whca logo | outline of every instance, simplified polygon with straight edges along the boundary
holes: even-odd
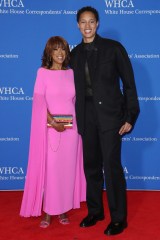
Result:
[[[10,7],[15,8],[24,7],[23,1],[21,0],[0,0],[0,7],[8,8],[12,8]]]
[[[108,8],[134,8],[134,5],[132,0],[105,0],[106,6]]]

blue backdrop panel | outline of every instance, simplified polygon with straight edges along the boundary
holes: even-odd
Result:
[[[76,14],[77,10],[85,5],[90,5],[94,7],[99,11],[100,17],[100,24],[98,32],[102,36],[120,41],[126,48],[133,66],[134,70],[141,112],[136,125],[132,133],[123,137],[122,156],[122,161],[127,182],[128,189],[156,190],[160,190],[160,175],[159,146],[160,127],[159,123],[160,115],[160,37],[159,29],[160,19],[160,1],[154,0],[90,0],[86,1],[82,0],[70,0],[66,1],[46,0],[33,1],[21,0],[0,0],[0,21],[1,25],[0,54],[0,111],[1,115],[0,120],[0,149],[1,153],[0,162],[0,190],[23,189],[25,179],[28,156],[31,112],[33,88],[37,69],[41,64],[41,57],[46,42],[49,37],[56,35],[63,36],[69,43],[71,49],[81,41],[81,35],[77,27],[76,18]]]

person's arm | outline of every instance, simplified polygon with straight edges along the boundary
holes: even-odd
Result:
[[[47,141],[47,105],[45,95],[45,88],[43,70],[39,69],[37,73],[36,82],[35,82],[33,98],[32,107],[31,127],[30,136],[30,143],[28,163],[27,172],[24,191],[22,203],[20,213],[20,215],[25,217],[36,216],[40,216],[42,207],[43,197],[43,188],[44,184],[45,166],[46,161]]]
[[[116,61],[118,71],[123,84],[123,93],[125,101],[125,105],[127,113],[125,123],[120,130],[121,135],[122,134],[131,130],[132,127],[135,123],[138,116],[140,110],[138,100],[136,87],[134,77],[134,75],[131,63],[127,53],[124,47],[120,44],[118,44],[116,50],[116,57],[117,63]]]
[[[47,123],[53,128],[57,131],[59,132],[63,132],[65,129],[65,128],[64,124],[60,123],[56,123],[56,122],[48,110],[47,111]]]

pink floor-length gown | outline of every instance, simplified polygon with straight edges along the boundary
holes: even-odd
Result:
[[[78,135],[75,114],[75,92],[73,72],[71,69],[65,70],[49,70],[44,68],[40,68],[37,73],[36,83],[35,83],[33,100],[31,129],[29,157],[27,173],[24,191],[21,208],[20,215],[25,217],[34,216],[41,216],[42,203],[43,201],[43,210],[50,215],[57,215],[66,212],[71,209],[80,207],[80,202],[86,200],[86,186],[83,168],[82,146],[81,137]],[[68,129],[61,133],[52,128],[47,128],[47,108],[51,114],[73,114],[73,129]]]

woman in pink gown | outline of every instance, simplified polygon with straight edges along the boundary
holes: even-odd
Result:
[[[40,227],[46,228],[50,225],[51,215],[58,215],[60,223],[65,224],[70,223],[65,213],[71,209],[80,207],[80,202],[85,200],[86,187],[83,166],[82,148],[81,137],[77,134],[77,129],[75,113],[75,95],[74,78],[72,69],[68,69],[69,53],[69,47],[67,42],[61,37],[51,37],[48,41],[44,50],[42,61],[42,67],[38,69],[34,90],[32,114],[29,157],[27,173],[23,197],[20,215],[25,217],[36,216],[40,216],[42,208],[45,213],[46,213],[44,218],[41,222]],[[69,115],[73,116],[73,128],[67,128],[61,123],[57,123],[55,119],[51,117],[54,114]],[[51,127],[47,127],[47,122],[49,123]]]

